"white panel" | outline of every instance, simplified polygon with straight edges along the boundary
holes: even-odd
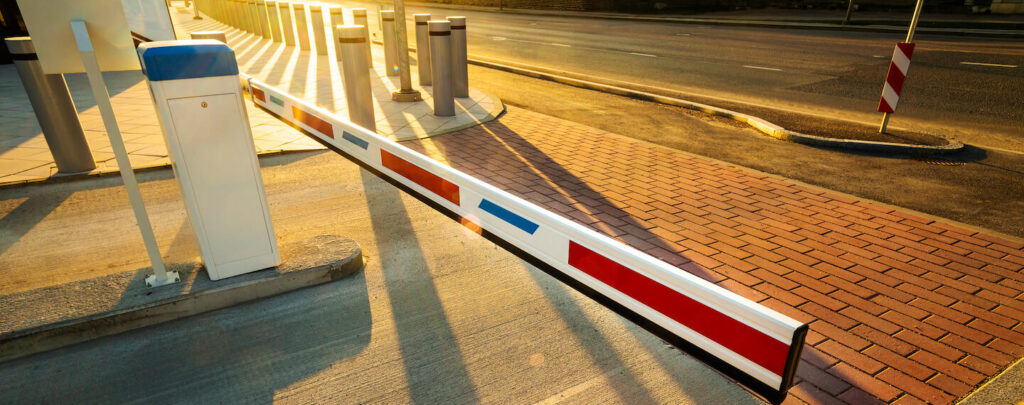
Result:
[[[248,141],[249,134],[238,118],[243,113],[237,93],[222,94],[169,100],[168,105],[181,156],[174,156],[178,162],[185,162],[185,175],[190,180],[184,187],[189,187],[198,218],[192,217],[207,237],[214,266],[235,262],[274,251],[272,235],[268,235],[261,193],[262,181],[253,171],[252,147]],[[212,279],[227,276],[210,274]]]
[[[18,0],[17,2],[39,58],[43,71],[48,74],[84,72],[84,66],[69,23],[73,20],[82,20],[86,23],[93,48],[101,70],[108,71],[140,69],[138,58],[122,6],[121,0]]]

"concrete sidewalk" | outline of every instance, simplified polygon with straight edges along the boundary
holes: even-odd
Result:
[[[497,121],[441,137],[405,142],[408,146],[502,188],[801,321],[811,325],[791,402],[826,403],[916,402],[949,403],[964,396],[1024,354],[1024,241],[829,191],[516,108],[511,108]]]

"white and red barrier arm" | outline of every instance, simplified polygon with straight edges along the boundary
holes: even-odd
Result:
[[[695,354],[705,356],[709,363],[730,374],[773,401],[781,402],[792,383],[808,326],[569,220],[358,126],[334,114],[252,78],[247,83],[254,103],[392,182],[401,186],[426,202],[516,253],[525,253],[533,263],[539,262],[554,269],[656,326],[663,333],[669,333]]]

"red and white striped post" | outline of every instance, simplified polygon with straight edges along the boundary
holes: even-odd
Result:
[[[895,112],[905,78],[908,72],[914,46],[912,40],[923,6],[923,0],[918,0],[905,41],[896,44],[893,55],[883,87],[877,111],[883,113],[883,118],[878,133],[885,133],[890,114]]]

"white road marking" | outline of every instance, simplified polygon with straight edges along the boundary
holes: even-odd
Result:
[[[1018,65],[998,64],[974,62],[961,61],[960,64],[967,65],[971,65],[984,66],[993,67],[1016,68],[1017,66]]]
[[[651,57],[657,57],[657,55],[641,53],[633,52],[629,52],[629,54],[638,56]]]
[[[886,58],[886,56],[884,55],[872,55],[873,58]]]
[[[549,43],[549,45],[561,47],[570,47],[572,46],[567,44],[553,43]]]
[[[691,36],[691,34],[689,33],[678,33],[674,35],[678,36]]]
[[[761,70],[776,71],[782,71],[782,69],[766,67],[757,66],[749,65],[743,65],[744,68],[757,69]]]
[[[507,39],[506,37],[495,36],[491,38],[496,41],[503,41]]]

